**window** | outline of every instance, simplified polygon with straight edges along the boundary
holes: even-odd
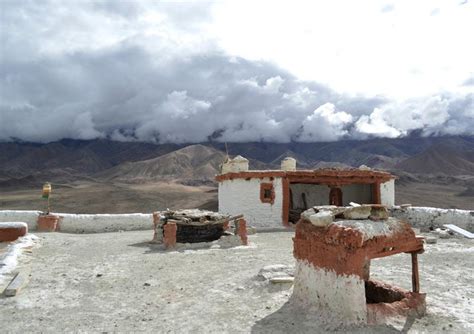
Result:
[[[261,183],[260,186],[260,198],[262,203],[268,203],[272,204],[274,203],[275,195],[273,184],[274,183]]]

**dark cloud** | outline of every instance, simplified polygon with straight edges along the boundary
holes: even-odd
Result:
[[[302,81],[272,63],[232,57],[212,45],[189,44],[176,40],[172,34],[175,29],[186,38],[194,39],[191,31],[208,19],[209,9],[195,3],[172,6],[166,3],[113,1],[89,2],[66,6],[61,2],[24,2],[22,6],[6,1],[2,3],[2,54],[0,72],[0,140],[19,139],[44,142],[65,138],[89,139],[106,136],[117,140],[134,140],[168,142],[198,142],[210,139],[232,141],[321,141],[370,136],[402,136],[421,129],[422,134],[473,134],[473,94],[457,96],[445,94],[395,103],[383,97],[346,96],[315,82]],[[141,17],[152,9],[161,20],[156,35],[140,32]]]

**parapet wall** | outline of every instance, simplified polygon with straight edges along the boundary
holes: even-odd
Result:
[[[441,227],[445,224],[452,224],[474,233],[474,210],[444,209],[425,207],[409,207],[403,208],[399,206],[393,206],[390,210],[392,216],[409,222],[413,227],[418,228],[424,231]]]
[[[36,230],[37,220],[41,212],[37,211],[29,210],[31,211],[23,210],[0,210],[0,222],[25,222],[28,226],[28,230]]]
[[[123,231],[142,230],[149,230],[153,229],[153,219],[152,214],[133,213],[131,214],[80,214],[54,213],[62,218],[59,224],[59,231],[67,233],[97,233]],[[0,222],[13,221],[23,222],[27,223],[29,230],[36,230],[38,217],[41,212],[37,211],[7,210],[0,210]]]
[[[149,230],[153,229],[153,221],[152,214],[132,213],[134,214],[76,214],[56,213],[63,218],[60,224],[60,231],[70,233],[97,233],[106,232],[140,230]],[[441,227],[445,224],[453,224],[474,233],[474,210],[443,209],[424,207],[414,207],[402,208],[399,206],[390,207],[391,216],[408,221],[412,227],[419,228],[423,230]],[[29,230],[36,230],[37,221],[40,211],[16,210],[0,210],[0,222],[26,222]],[[272,222],[268,221],[262,222],[253,221],[249,224],[258,228],[268,226],[279,227],[279,214],[281,207],[279,209],[275,208],[271,211],[275,211],[275,218]],[[243,207],[237,207],[234,212],[241,213]]]

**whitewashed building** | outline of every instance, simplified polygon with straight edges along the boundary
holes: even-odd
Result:
[[[248,160],[238,155],[235,159],[229,159],[222,165],[222,174],[215,176],[218,183],[218,200],[220,213],[233,215],[244,214],[247,221],[251,226],[272,228],[284,226],[290,226],[298,221],[301,212],[313,206],[320,205],[347,205],[351,202],[363,204],[381,204],[389,206],[394,205],[394,176],[389,173],[366,168],[356,169],[334,169],[296,170],[296,160],[292,158],[287,158],[282,161],[280,170],[249,170]]]

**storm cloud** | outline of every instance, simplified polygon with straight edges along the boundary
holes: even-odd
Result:
[[[130,140],[181,143],[213,140],[234,142],[257,141],[287,142],[292,141],[331,141],[347,138],[364,138],[373,136],[392,137],[406,136],[415,130],[423,135],[474,134],[474,94],[470,91],[462,93],[447,92],[401,101],[393,101],[382,96],[371,97],[342,94],[316,82],[300,80],[289,72],[270,62],[248,60],[228,54],[201,34],[210,15],[209,5],[118,1],[82,2],[66,5],[53,1],[24,2],[2,1],[1,34],[2,46],[0,76],[0,141],[18,140],[47,142],[65,138],[83,139],[106,138],[126,141]]]

